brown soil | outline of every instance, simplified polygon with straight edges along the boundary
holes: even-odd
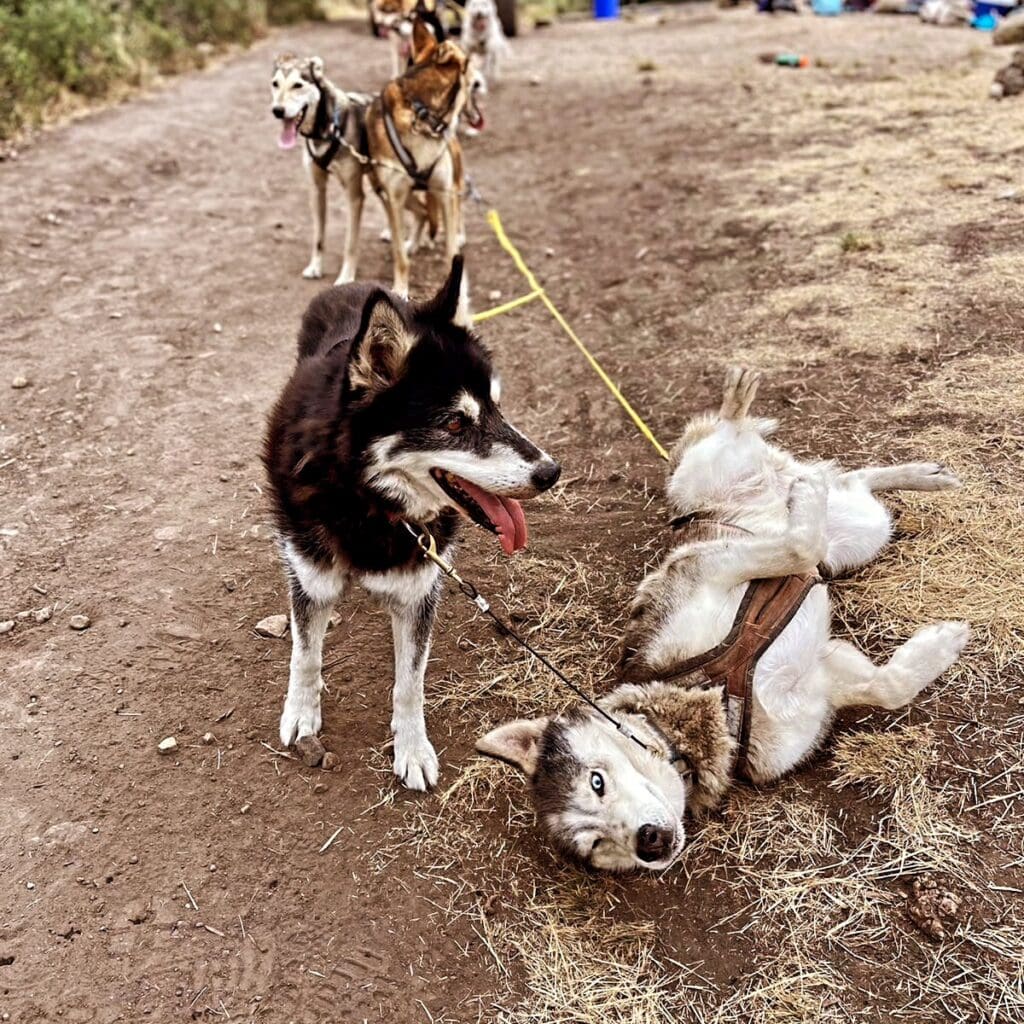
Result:
[[[533,841],[519,779],[473,757],[474,736],[512,711],[539,712],[558,694],[449,595],[441,613],[429,677],[431,734],[443,757],[440,794],[418,796],[394,789],[386,750],[390,652],[387,618],[357,596],[329,637],[325,732],[341,770],[312,772],[272,751],[287,674],[289,643],[256,638],[254,623],[287,607],[263,501],[257,452],[266,411],[289,371],[299,314],[320,285],[301,280],[309,233],[298,155],[278,153],[266,99],[273,50],[317,51],[339,85],[378,88],[389,56],[359,25],[304,27],[153,95],[51,132],[0,170],[0,395],[0,621],[49,605],[50,620],[21,619],[1,641],[0,1010],[10,1021],[169,1021],[195,1018],[294,1021],[598,1020],[584,990],[548,992],[540,963],[573,928],[607,966],[639,935],[634,990],[670,983],[710,1020],[806,922],[758,918],[744,856],[698,845],[682,869],[662,879],[578,878]],[[691,412],[712,404],[726,362],[750,362],[767,372],[761,410],[783,419],[786,444],[853,463],[907,456],[948,458],[968,481],[963,508],[999,507],[1020,523],[1021,243],[1019,134],[1009,111],[985,98],[1000,53],[982,50],[983,36],[887,18],[774,19],[707,9],[615,26],[569,23],[518,40],[505,83],[489,99],[489,132],[466,145],[470,174],[559,304],[668,444]],[[566,466],[561,494],[530,506],[532,554],[509,564],[480,533],[466,538],[460,568],[514,611],[593,685],[605,685],[625,600],[662,543],[661,467],[542,309],[532,306],[487,323],[511,413]],[[869,578],[912,581],[877,621],[852,585],[839,622],[881,649],[923,620],[960,615],[972,591],[931,584],[965,559],[1006,597],[977,611],[978,649],[940,694],[909,714],[937,734],[942,776],[991,761],[1002,725],[1020,731],[1021,672],[1006,652],[1020,642],[1019,578],[1001,580],[991,539],[944,496],[902,507],[909,547]],[[933,988],[944,962],[904,920],[899,871],[877,883],[878,928],[867,945],[830,932],[822,977],[805,1000],[743,1010],[742,1019],[955,1019],[960,1003]],[[997,765],[992,786],[952,807],[958,823],[988,835],[984,858],[961,852],[985,891],[974,929],[1003,928],[1021,883],[1021,833],[1010,802],[971,806],[1020,786]],[[827,759],[772,795],[738,794],[735,813],[778,814],[778,792],[814,810],[856,850],[887,805],[856,790],[833,792]],[[526,288],[471,206],[468,254],[478,309]],[[391,279],[374,200],[365,224],[361,274]],[[759,64],[763,50],[805,51],[825,66],[798,71]],[[436,252],[414,259],[413,292],[434,288],[444,271]],[[343,211],[336,194],[325,272],[337,272]],[[658,1008],[629,1017],[617,1002],[600,1020],[660,1021]],[[958,543],[927,546],[933,514]],[[843,728],[880,729],[900,719],[861,715]],[[949,973],[982,948],[964,938]],[[179,750],[161,757],[156,744],[173,734]]]

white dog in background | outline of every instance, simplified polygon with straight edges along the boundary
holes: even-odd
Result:
[[[510,53],[510,46],[504,34],[494,0],[468,0],[462,22],[462,47],[471,55],[476,54],[481,59],[483,74],[488,84],[495,85],[500,80],[501,65]]]

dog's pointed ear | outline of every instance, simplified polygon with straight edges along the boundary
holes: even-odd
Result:
[[[380,391],[394,383],[402,375],[406,359],[413,345],[413,337],[401,313],[384,289],[375,289],[368,297],[363,308],[360,326],[350,352],[347,372],[350,388],[373,392]]]
[[[468,328],[470,324],[463,255],[458,254],[453,259],[448,277],[437,292],[431,299],[417,307],[417,315],[423,319],[445,324],[451,323]]]
[[[517,767],[530,777],[535,774],[538,758],[540,741],[548,724],[548,718],[542,717],[534,719],[526,719],[510,722],[498,727],[476,741],[476,750],[480,753],[503,760]]]
[[[422,18],[413,18],[412,50],[414,63],[419,64],[423,63],[431,58],[438,47],[437,41],[429,25]]]

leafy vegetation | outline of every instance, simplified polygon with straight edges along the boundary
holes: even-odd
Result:
[[[267,25],[321,17],[319,0],[0,0],[0,140],[43,118],[44,113],[69,96],[93,98],[107,94],[117,83],[139,84],[156,72],[172,73],[203,64],[210,47],[220,47],[230,43],[248,45],[265,31]]]

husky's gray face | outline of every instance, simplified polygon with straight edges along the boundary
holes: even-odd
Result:
[[[452,507],[497,537],[506,555],[527,546],[527,526],[519,499],[530,498],[552,487],[560,475],[560,466],[507,421],[500,407],[501,389],[487,350],[472,333],[453,322],[460,303],[461,263],[457,260],[451,276],[436,298],[425,306],[401,308],[387,298],[378,298],[366,312],[361,342],[350,363],[350,380],[357,395],[358,412],[353,416],[353,429],[367,453],[363,477],[368,485],[399,505],[410,520],[425,523]]]
[[[281,149],[292,149],[296,144],[300,130],[311,128],[321,96],[320,90],[314,81],[322,78],[323,64],[319,56],[301,60],[289,54],[276,58],[271,83],[271,112],[281,123],[281,133],[278,144]]]
[[[656,752],[660,743],[653,732],[644,735],[644,722],[630,718],[630,726],[651,742],[652,750],[644,749],[592,712],[579,712],[552,719],[520,720],[497,728],[477,742],[477,750],[515,764],[530,777],[538,823],[560,853],[574,861],[599,870],[624,871],[635,869],[660,870],[671,865],[683,848],[686,787],[675,767]]]

